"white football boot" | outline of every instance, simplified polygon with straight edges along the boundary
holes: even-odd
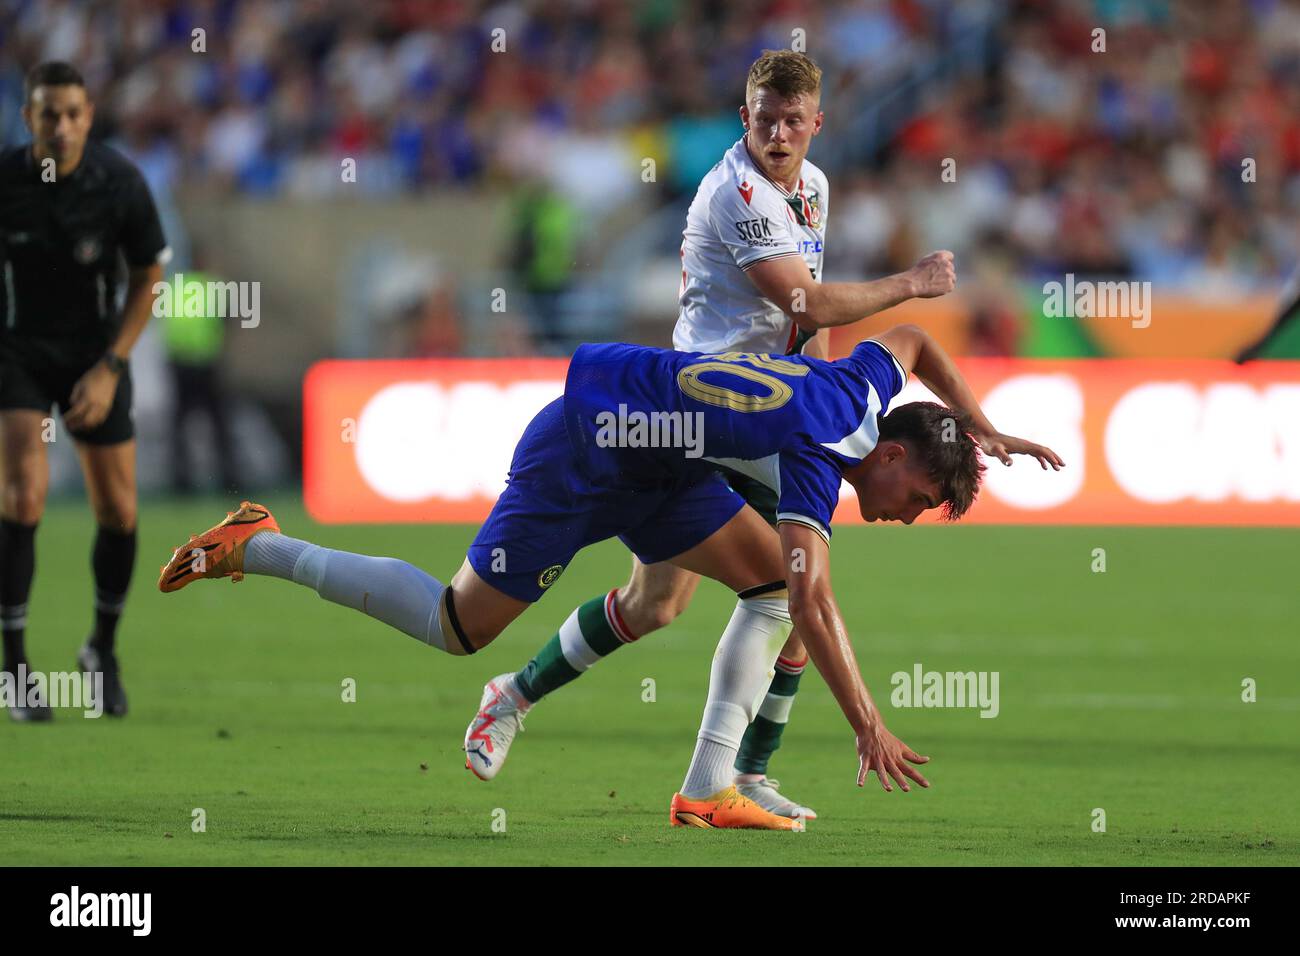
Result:
[[[467,728],[464,744],[466,756],[465,766],[481,780],[491,780],[501,770],[515,736],[523,730],[523,720],[529,706],[521,707],[508,688],[514,673],[505,673],[493,678],[485,686],[479,709]]]
[[[750,783],[735,782],[736,788],[743,796],[764,809],[778,816],[810,820],[817,819],[816,812],[785,797],[778,792],[780,785],[778,781],[769,777]]]

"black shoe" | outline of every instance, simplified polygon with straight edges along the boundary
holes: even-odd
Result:
[[[87,643],[78,654],[78,665],[83,672],[90,674],[102,671],[102,700],[104,713],[114,717],[124,717],[127,713],[128,707],[126,694],[121,682],[118,662],[113,652],[104,652]]]
[[[54,716],[53,709],[46,700],[32,699],[36,696],[29,691],[26,704],[21,706],[17,705],[5,708],[11,720],[15,722],[39,723],[52,721]],[[16,676],[11,672],[4,672],[14,684],[16,687]]]

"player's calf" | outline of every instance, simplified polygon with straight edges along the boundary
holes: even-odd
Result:
[[[772,678],[772,667],[791,630],[791,624],[783,581],[741,592],[737,606],[720,640],[711,668],[709,691],[693,757],[681,789],[681,795],[688,799],[703,799],[731,787],[737,754],[744,734],[756,715],[758,703]]]
[[[771,682],[762,701],[741,742],[735,764],[735,784],[742,794],[770,811],[783,816],[801,816],[807,819],[816,819],[816,812],[778,793],[778,784],[766,776],[769,762],[773,754],[779,749],[801,679],[808,662],[807,654],[796,634],[792,634],[777,660]]]
[[[199,579],[229,577],[237,583],[247,574],[277,577],[310,587],[326,600],[358,610],[426,643],[456,656],[471,654],[494,639],[528,604],[490,588],[467,563],[448,586],[406,561],[329,549],[279,533],[279,527],[267,508],[245,501],[217,525],[176,548],[170,561],[161,570],[158,587],[165,592],[178,590]]]
[[[514,675],[512,686],[529,705],[574,680],[611,653],[669,624],[686,609],[698,583],[698,577],[667,562],[646,565],[634,557],[632,577],[624,587],[592,598],[574,610],[561,627],[528,663]]]

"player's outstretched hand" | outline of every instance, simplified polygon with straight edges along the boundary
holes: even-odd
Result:
[[[1016,437],[997,433],[992,435],[981,436],[978,441],[984,454],[998,458],[1004,465],[1012,465],[1011,456],[1017,454],[1035,457],[1045,471],[1049,467],[1059,471],[1065,464],[1058,454],[1047,447]]]
[[[929,787],[929,782],[909,763],[922,764],[929,762],[930,757],[918,755],[891,733],[880,723],[874,729],[857,737],[857,746],[860,762],[857,782],[859,787],[864,786],[869,772],[875,770],[885,792],[892,792],[891,777],[904,792],[910,792],[907,777],[924,787]]]
[[[949,251],[941,250],[928,254],[921,259],[907,272],[912,282],[915,297],[922,298],[938,297],[953,291],[955,284],[955,269],[953,261],[953,254]]]
[[[94,428],[103,422],[111,409],[118,382],[118,376],[103,364],[98,362],[78,379],[70,393],[69,407],[64,417],[65,424],[72,431],[85,431]]]

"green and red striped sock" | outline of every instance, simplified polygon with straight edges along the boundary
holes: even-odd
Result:
[[[617,606],[617,588],[606,595],[591,599],[576,609],[563,624],[559,630],[514,678],[514,689],[530,703],[534,703],[547,694],[577,678],[595,663],[626,644],[636,640],[620,617]]]

